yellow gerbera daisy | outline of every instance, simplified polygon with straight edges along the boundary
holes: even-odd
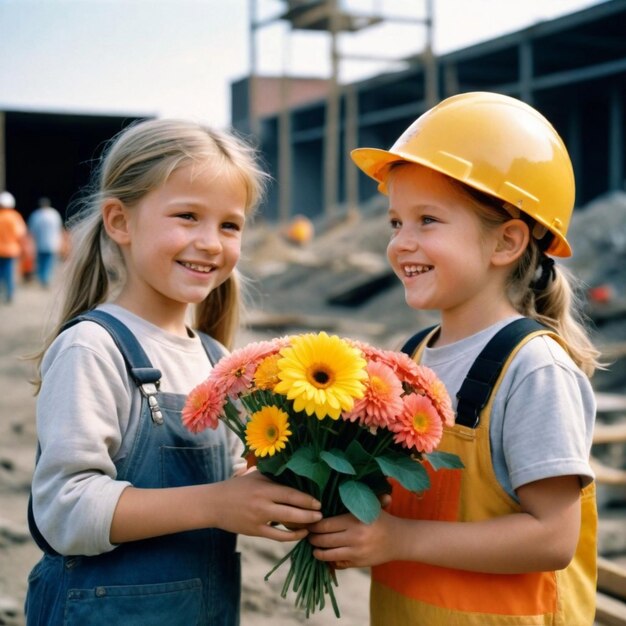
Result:
[[[317,334],[305,334],[294,337],[289,346],[279,351],[282,357],[278,362],[280,382],[275,386],[274,391],[294,401],[294,410],[304,411],[309,415],[315,414],[320,420],[327,416],[337,420],[342,411],[351,411],[355,399],[363,398],[365,387],[364,382],[367,378],[366,361],[359,350],[335,335],[330,336],[323,332]]]
[[[257,457],[273,456],[277,452],[285,448],[288,437],[292,434],[289,429],[288,416],[286,412],[273,405],[264,407],[252,414],[251,418],[246,427],[246,440],[247,444]]]
[[[280,354],[275,354],[265,358],[259,365],[254,375],[254,383],[258,389],[269,390],[273,390],[275,386],[279,381],[278,374],[278,368],[277,364],[279,359],[281,358]]]

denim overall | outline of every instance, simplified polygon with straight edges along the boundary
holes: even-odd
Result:
[[[236,551],[236,535],[217,529],[198,530],[121,544],[112,551],[94,556],[63,556],[55,553],[38,531],[29,506],[29,520],[32,535],[45,554],[31,572],[26,602],[27,625],[116,626],[231,626],[239,624],[240,588],[241,584],[239,555]],[[93,311],[69,322],[66,327],[83,320],[95,321],[108,329],[124,356],[130,372],[142,393],[141,420],[128,456],[116,463],[118,480],[127,480],[137,488],[165,488],[216,482],[230,478],[232,464],[229,453],[224,426],[195,435],[187,431],[181,423],[180,412],[186,396],[158,391],[159,370],[154,369],[132,333],[117,319],[100,311]],[[221,355],[212,338],[201,335],[204,347],[213,363]]]

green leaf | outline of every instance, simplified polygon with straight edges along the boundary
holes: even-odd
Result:
[[[274,456],[270,456],[259,458],[257,460],[257,468],[262,474],[279,475],[285,470],[285,459],[278,455]]]
[[[391,493],[392,489],[391,485],[386,477],[380,471],[377,464],[374,471],[359,478],[359,480],[368,486],[374,493],[378,495]]]
[[[430,463],[434,470],[437,470],[442,468],[453,469],[458,469],[465,468],[460,458],[455,454],[439,451],[425,454],[424,455]]]
[[[369,524],[376,520],[379,515],[381,508],[380,502],[372,490],[362,483],[354,480],[349,480],[342,483],[339,487],[339,494],[343,503],[349,511],[363,523]]]
[[[328,451],[322,451],[320,454],[320,458],[328,464],[331,469],[343,474],[356,474],[356,471],[348,459],[345,453],[341,450],[335,448]]]
[[[346,457],[353,467],[358,471],[368,465],[372,461],[372,457],[357,440],[352,440],[345,450]]]
[[[296,474],[310,479],[317,484],[321,492],[325,487],[330,476],[330,469],[328,465],[317,457],[314,451],[309,445],[298,449],[292,456],[286,464],[286,467]]]
[[[224,407],[224,411],[227,417],[232,420],[237,421],[241,421],[241,415],[239,411],[236,406],[232,404],[232,403],[229,399]]]
[[[416,492],[420,492],[425,490],[429,487],[430,483],[427,472],[421,463],[404,454],[388,454],[390,453],[374,458],[384,474],[397,480],[402,486],[411,491]]]

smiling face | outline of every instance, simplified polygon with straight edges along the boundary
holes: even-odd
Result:
[[[117,300],[119,304],[157,325],[182,333],[187,305],[201,303],[210,293],[230,276],[240,256],[242,232],[245,222],[247,197],[245,185],[233,174],[225,173],[216,177],[209,164],[182,166],[173,172],[164,184],[147,194],[132,209],[121,206],[114,210],[114,219],[109,219],[117,229],[112,235],[122,250],[127,271],[127,281]]]
[[[483,227],[475,209],[461,192],[454,188],[443,175],[427,168],[412,164],[405,164],[391,171],[388,179],[390,204],[389,213],[392,235],[387,251],[391,265],[403,284],[407,303],[415,309],[440,309],[443,319],[480,320],[485,311],[492,308],[494,301],[508,305],[500,277],[490,261],[498,243],[496,233]]]

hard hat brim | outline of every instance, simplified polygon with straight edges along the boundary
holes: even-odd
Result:
[[[351,151],[351,157],[354,162],[364,173],[379,183],[378,190],[386,196],[388,192],[385,180],[388,166],[395,162],[407,161],[416,163],[420,163],[414,159],[404,157],[386,150],[374,148],[358,148]]]

